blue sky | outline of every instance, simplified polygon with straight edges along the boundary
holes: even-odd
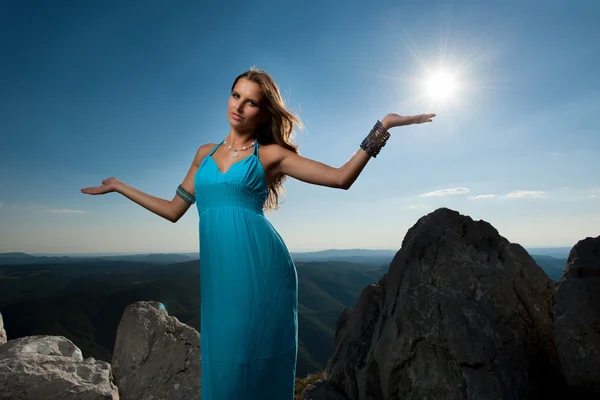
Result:
[[[345,248],[397,249],[409,227],[421,216],[442,206],[492,223],[505,238],[528,247],[571,246],[584,237],[600,235],[600,130],[596,116],[600,107],[600,49],[593,44],[600,35],[600,5],[595,2],[488,2],[308,1],[304,2],[260,1],[249,2],[151,1],[4,1],[0,3],[0,252],[20,251],[32,253],[173,252],[198,250],[198,214],[194,206],[176,225],[164,220],[117,194],[90,196],[79,193],[81,188],[96,185],[110,175],[155,196],[171,199],[201,144],[221,141],[227,133],[226,103],[233,78],[253,65],[268,70],[276,79],[290,109],[299,114],[307,128],[296,137],[302,155],[339,167],[351,157],[376,120],[391,112],[403,114],[437,113],[434,123],[391,129],[392,138],[376,159],[372,160],[348,192],[287,180],[285,199],[279,210],[266,215],[293,251]],[[457,78],[456,92],[444,101],[432,99],[423,89],[428,73],[443,67]]]

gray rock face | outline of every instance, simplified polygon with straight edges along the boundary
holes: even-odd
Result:
[[[67,400],[119,400],[119,395],[116,387],[112,382],[112,376],[111,369],[108,363],[90,358],[83,360],[81,351],[68,339],[58,336],[31,336],[9,341],[0,347],[0,399],[23,400],[35,399],[40,400],[62,399]]]
[[[354,310],[339,318],[336,336],[336,350],[326,369],[329,384],[341,389],[350,400],[475,399],[535,399],[564,390],[565,382],[559,374],[559,362],[552,338],[553,324],[552,315],[554,284],[521,246],[509,243],[488,223],[472,219],[447,209],[440,209],[421,218],[408,232],[386,275],[378,283],[365,288]]]
[[[593,238],[587,238],[577,243],[570,252],[566,268],[556,292],[556,302],[554,316],[555,322],[554,339],[557,346],[562,366],[562,370],[570,386],[579,391],[593,393],[600,398],[600,273],[600,236]]]
[[[175,318],[168,315],[159,302],[138,302],[128,306],[125,310],[118,328],[112,363],[112,367],[122,400],[151,400],[156,399],[183,400],[200,399],[201,381],[200,350],[200,336],[196,330],[180,322]]]
[[[3,319],[1,312],[0,315],[0,345],[1,345],[7,342],[7,335],[5,329],[4,330]]]
[[[303,400],[347,400],[347,397],[341,394],[334,388],[328,383],[323,380],[319,380],[313,384],[309,385],[302,391],[301,398]]]

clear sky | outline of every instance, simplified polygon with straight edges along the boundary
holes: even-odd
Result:
[[[102,179],[112,176],[150,194],[171,200],[201,144],[221,141],[227,133],[226,105],[232,80],[253,65],[268,70],[277,81],[290,109],[300,115],[307,128],[296,137],[302,155],[339,167],[351,157],[376,120],[393,111],[400,114],[437,113],[434,123],[391,129],[392,138],[348,191],[315,186],[288,179],[281,210],[266,214],[292,251],[338,248],[398,249],[408,228],[421,216],[442,206],[492,223],[504,237],[527,247],[572,246],[581,238],[600,235],[600,129],[597,124],[600,107],[600,23],[600,3],[593,1],[450,1],[212,1],[4,1],[0,1],[0,252],[59,253],[121,252],[189,252],[198,251],[198,216],[195,206],[176,224],[169,223],[118,194],[95,196],[80,194],[80,188],[99,185]],[[426,89],[430,74],[442,68],[454,77],[454,91],[444,99],[434,98]]]

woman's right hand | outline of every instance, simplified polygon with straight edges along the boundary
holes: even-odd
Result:
[[[101,186],[89,187],[81,189],[81,192],[85,194],[96,195],[104,194],[113,192],[117,191],[117,186],[122,182],[115,177],[109,177],[111,178],[104,179]]]

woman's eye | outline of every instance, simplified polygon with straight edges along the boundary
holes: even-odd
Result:
[[[239,97],[237,93],[232,93],[232,95],[234,98],[238,98]]]

